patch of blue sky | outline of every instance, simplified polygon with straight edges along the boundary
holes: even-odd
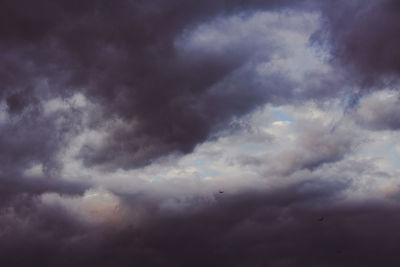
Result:
[[[295,123],[295,119],[294,118],[290,116],[285,112],[281,109],[278,109],[274,108],[269,111],[273,114],[274,120],[271,122],[280,121],[286,121],[291,123]]]
[[[194,162],[193,163],[195,167],[200,168],[204,168],[206,164],[205,160],[200,159],[196,159],[192,161]]]
[[[215,177],[220,175],[221,173],[212,168],[210,168],[208,163],[204,160],[200,159],[195,159],[193,162],[193,166],[195,166],[199,171],[201,178],[211,177]]]
[[[161,180],[165,179],[165,177],[161,175],[154,175],[156,176],[152,176],[151,179],[156,180]]]
[[[221,175],[221,173],[215,170],[211,169],[207,169],[207,170],[201,172],[201,178],[212,177],[216,177]]]

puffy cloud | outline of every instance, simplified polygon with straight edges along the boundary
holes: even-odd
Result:
[[[400,127],[400,123],[399,116],[400,112],[399,107],[399,97],[397,91],[381,91],[383,92],[376,93],[361,101],[354,111],[352,115],[357,122],[362,125],[369,128],[377,130],[398,130]]]

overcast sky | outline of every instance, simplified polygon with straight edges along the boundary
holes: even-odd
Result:
[[[116,1],[96,0],[0,0],[0,266],[76,267],[147,266],[289,267],[302,266],[399,266],[400,183],[400,2],[396,0],[342,0],[328,1],[306,0],[120,0]]]

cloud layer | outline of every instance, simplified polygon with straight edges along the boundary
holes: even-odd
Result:
[[[348,266],[398,266],[397,244],[400,150],[399,138],[398,50],[399,4],[393,0],[319,2],[315,1],[169,1],[69,1],[5,1],[0,5],[0,264],[6,266]]]

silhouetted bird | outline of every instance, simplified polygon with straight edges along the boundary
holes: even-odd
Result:
[[[322,222],[324,219],[324,217],[321,217],[317,219],[318,221]]]
[[[224,193],[224,191],[220,190],[219,192],[220,194]]]

